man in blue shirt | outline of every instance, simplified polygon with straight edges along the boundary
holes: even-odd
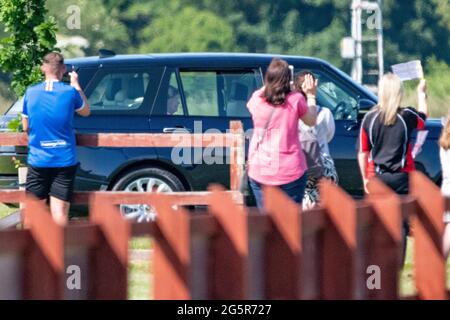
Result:
[[[55,221],[63,225],[67,222],[78,162],[76,155],[76,147],[75,134],[73,126],[73,120],[75,111],[82,116],[87,116],[91,113],[88,101],[79,84],[77,72],[73,71],[69,73],[72,84],[68,85],[61,81],[66,69],[63,56],[56,52],[51,52],[44,57],[41,69],[45,76],[45,81],[28,88],[24,97],[22,120],[24,131],[28,132],[29,143],[28,164],[26,191],[46,202],[50,195],[50,210]]]

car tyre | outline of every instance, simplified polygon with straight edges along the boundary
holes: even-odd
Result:
[[[153,192],[160,193],[185,191],[185,188],[179,178],[169,171],[160,168],[152,167],[145,167],[129,171],[121,176],[116,182],[112,188],[112,191],[146,192]],[[146,205],[121,205],[120,208],[122,213],[126,218],[140,222],[154,220],[156,217],[156,213],[154,209]]]

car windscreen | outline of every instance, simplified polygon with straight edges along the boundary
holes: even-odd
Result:
[[[14,116],[22,112],[23,110],[23,97],[22,97],[14,103],[6,112],[5,114],[10,116]]]

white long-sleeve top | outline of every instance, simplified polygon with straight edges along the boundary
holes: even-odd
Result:
[[[335,133],[335,124],[332,112],[327,108],[320,106],[315,127],[317,138],[321,148],[321,152],[325,154],[330,155],[328,144],[333,138]],[[305,124],[300,120],[299,123],[299,130],[300,136],[302,131],[312,130],[312,127]]]
[[[442,180],[441,191],[444,196],[450,196],[450,149],[446,150],[445,149],[441,147],[440,150],[440,159],[442,170]],[[450,212],[446,211],[444,214],[444,222],[446,223],[450,223]]]
[[[450,196],[450,149],[446,150],[441,147],[440,150],[440,158],[442,170],[442,183],[441,187],[442,193],[446,196]]]

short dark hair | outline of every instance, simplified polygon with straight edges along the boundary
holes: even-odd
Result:
[[[316,78],[312,72],[308,70],[304,70],[296,74],[294,80],[294,86],[295,90],[301,93],[306,97],[306,94],[303,92],[302,85],[305,79],[306,74],[307,75],[311,75],[313,78],[313,80],[316,80]]]
[[[43,59],[43,63],[49,66],[51,71],[55,72],[59,71],[62,66],[64,65],[64,58],[62,54],[58,52],[51,52],[47,54],[46,54]]]
[[[285,103],[286,96],[291,92],[290,83],[290,73],[289,66],[287,62],[283,60],[278,58],[274,58],[271,62],[266,72],[265,77],[265,89],[262,95],[262,97],[266,99],[266,101],[273,105],[281,105]]]

